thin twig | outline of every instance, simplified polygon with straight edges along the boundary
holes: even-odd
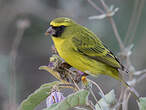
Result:
[[[129,92],[127,96],[127,103],[131,95],[131,92]]]
[[[92,90],[91,88],[90,91],[90,92],[96,102],[97,104],[98,102],[98,101],[95,95]]]
[[[108,12],[108,7],[105,3],[104,0],[99,0],[101,3],[104,9]]]
[[[122,102],[124,93],[124,87],[122,85],[121,90],[121,91],[118,102],[117,104],[118,105]],[[117,107],[118,107],[119,106],[117,106]]]
[[[124,41],[125,46],[127,42],[130,36],[130,35],[132,32],[134,26],[133,26],[135,23],[135,19],[137,18],[136,14],[137,16],[137,12],[138,4],[139,0],[135,0],[134,7],[131,18],[130,17],[130,22],[128,28]]]
[[[142,80],[146,78],[146,73],[142,73],[144,74],[142,75],[137,79],[136,78],[136,83],[138,83],[142,81]]]
[[[93,7],[101,13],[104,14],[104,11],[95,4],[92,0],[88,0],[88,1],[92,6]]]
[[[127,87],[124,92],[123,99],[123,101],[122,106],[123,110],[127,110],[127,105],[128,107],[127,103],[128,104],[127,94],[128,95],[127,93],[130,93],[127,91],[129,91]]]
[[[125,47],[122,41],[118,31],[117,28],[116,24],[115,23],[115,22],[112,17],[108,16],[110,17],[108,17],[111,24],[116,38],[119,44],[121,51],[123,51]]]
[[[143,10],[145,0],[139,0],[142,2],[139,4],[139,8],[136,16],[137,16],[137,18],[135,22],[134,21],[135,27],[131,28],[133,29],[132,35],[129,40],[128,44],[132,44],[131,43],[133,40],[136,34],[137,27],[139,23],[140,17],[142,12],[142,8]]]
[[[88,78],[89,82],[90,82],[94,84],[99,90],[102,95],[102,96],[106,96],[105,95],[101,88],[98,84],[93,81],[89,79]]]
[[[93,97],[101,110],[104,110],[102,108],[98,102],[98,101],[94,93],[90,87],[90,92]]]

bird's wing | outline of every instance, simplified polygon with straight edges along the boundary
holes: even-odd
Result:
[[[119,68],[122,69],[123,67],[120,63],[118,59],[106,48],[104,46],[100,40],[100,39],[95,36],[97,35],[95,35],[90,32],[87,31],[82,33],[81,32],[80,37],[76,36],[72,37],[72,41],[74,45],[75,49],[74,47],[74,50],[77,51],[86,56],[97,61],[103,62],[104,63],[117,69]]]

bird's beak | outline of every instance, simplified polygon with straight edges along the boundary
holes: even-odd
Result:
[[[55,34],[55,30],[51,27],[53,26],[50,26],[45,33],[46,36],[50,35],[54,35]]]

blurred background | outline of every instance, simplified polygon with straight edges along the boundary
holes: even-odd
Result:
[[[111,25],[107,19],[97,20],[89,20],[88,17],[94,15],[99,15],[100,13],[93,8],[88,2],[88,0],[0,0],[0,110],[13,110],[13,106],[14,107],[21,103],[25,98],[42,84],[56,80],[56,79],[47,72],[38,70],[39,66],[48,64],[49,57],[51,56],[51,50],[52,42],[50,37],[45,37],[44,33],[48,27],[49,22],[54,18],[59,17],[68,17],[73,19],[80,24],[85,26],[90,29],[101,38],[105,45],[109,47],[111,51],[116,54],[119,52],[119,46],[117,41],[114,35]],[[108,6],[113,5],[119,8],[119,10],[114,17],[113,17],[115,21],[122,40],[125,41],[125,45],[127,46],[133,43],[134,44],[133,53],[131,57],[132,63],[135,67],[138,70],[146,68],[146,21],[146,0],[105,0]],[[97,82],[102,85],[102,87],[105,93],[109,92],[111,89],[115,89],[120,92],[119,82],[113,79],[106,76],[102,76],[98,78]],[[141,95],[142,96],[146,96],[145,79],[141,83],[137,84],[136,88]],[[137,110],[137,106],[135,101],[130,97],[129,110]],[[98,0],[94,0],[95,4],[102,8],[102,6]],[[118,91],[117,94],[118,97]]]

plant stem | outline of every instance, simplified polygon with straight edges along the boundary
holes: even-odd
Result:
[[[9,105],[14,107],[15,105],[16,107],[16,66],[15,68],[16,64],[16,60],[18,48],[22,39],[24,31],[23,29],[18,29],[17,32],[16,36],[12,45],[12,48],[10,54],[10,60],[11,58],[10,63],[10,72],[11,70],[10,75],[10,94],[9,101]],[[13,110],[14,109],[15,110],[16,108],[11,108],[11,106],[9,110]]]
[[[15,106],[17,105],[16,100],[16,59],[18,51],[18,48],[20,44],[23,37],[24,32],[27,27],[29,27],[29,25],[30,25],[28,20],[18,20],[17,23],[17,30],[16,37],[15,37],[13,42],[12,44],[12,48],[10,52],[10,87],[9,102],[9,106],[10,106],[9,110],[16,110],[17,107]]]

